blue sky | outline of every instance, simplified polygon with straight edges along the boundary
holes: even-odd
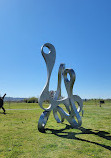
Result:
[[[58,70],[60,63],[65,63],[67,68],[73,68],[76,74],[76,79],[73,90],[73,94],[77,94],[82,98],[111,98],[111,0],[55,0],[9,0],[0,0],[0,70],[0,94],[3,95],[6,91],[7,96],[16,97],[26,97],[39,96],[41,91],[45,85],[47,76],[46,67],[44,60],[41,54],[41,46],[47,42],[51,43],[55,46],[56,50],[56,60],[54,68],[52,73],[50,85],[50,90],[56,90],[57,86],[57,76]],[[64,83],[62,83],[62,95],[67,96],[65,88]]]

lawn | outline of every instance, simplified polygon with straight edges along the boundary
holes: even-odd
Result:
[[[37,128],[39,118],[43,110],[39,107],[37,103],[5,103],[4,108],[10,110],[6,110],[6,115],[3,114],[2,110],[0,110],[0,157],[3,158],[92,158],[90,157],[97,158],[111,158],[111,102],[107,102],[100,107],[98,103],[96,107],[95,102],[84,102],[84,115],[81,120],[83,121],[82,126],[78,129],[72,129],[69,125],[67,121],[61,124],[57,123],[54,118],[52,112],[47,123],[46,128],[46,133],[40,133]]]

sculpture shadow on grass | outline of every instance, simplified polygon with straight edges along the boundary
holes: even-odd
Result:
[[[102,144],[92,141],[76,137],[76,135],[87,134],[91,134],[96,135],[107,140],[111,140],[111,136],[109,132],[96,130],[83,128],[83,127],[78,128],[79,131],[80,129],[80,132],[79,133],[73,132],[68,132],[64,130],[69,129],[71,129],[71,126],[67,125],[66,126],[66,127],[62,129],[58,130],[46,128],[44,132],[47,134],[49,133],[47,132],[51,132],[51,134],[53,134],[59,137],[65,138],[68,139],[72,139],[80,141],[86,142],[100,146],[107,149],[111,151],[111,146],[109,146]]]

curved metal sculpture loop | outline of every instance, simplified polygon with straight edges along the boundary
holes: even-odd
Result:
[[[45,61],[47,69],[47,81],[45,86],[40,96],[39,100],[39,104],[40,106],[44,111],[41,115],[38,122],[38,130],[42,132],[44,132],[45,126],[49,117],[51,111],[53,110],[53,114],[56,121],[59,123],[63,122],[65,118],[68,122],[69,122],[72,127],[72,128],[76,128],[80,126],[81,126],[82,122],[81,117],[79,114],[81,112],[83,105],[82,99],[78,96],[77,95],[73,95],[73,87],[75,80],[76,76],[74,70],[72,69],[65,69],[65,64],[60,64],[59,70],[58,73],[58,81],[57,90],[53,97],[50,95],[49,88],[50,79],[53,67],[55,62],[56,56],[56,51],[53,45],[49,43],[47,43],[42,46],[41,51],[43,57]],[[61,83],[62,77],[63,77],[66,89],[68,96],[67,98],[62,98],[61,95]],[[50,104],[48,108],[44,108],[43,106],[43,102],[45,101],[48,100]],[[46,47],[49,49],[49,53],[47,55],[43,50],[44,47]],[[65,108],[66,108],[67,112],[66,112],[58,105],[63,104],[64,104]],[[76,108],[75,103],[76,101],[78,104],[78,109]],[[61,120],[58,116],[57,112],[60,114],[61,118]],[[70,80],[68,79],[67,74],[69,74],[70,78]],[[75,119],[76,117],[77,121]]]

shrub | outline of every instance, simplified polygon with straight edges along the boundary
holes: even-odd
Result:
[[[33,98],[25,99],[24,98],[24,102],[29,103],[38,103],[38,98],[32,97]]]

